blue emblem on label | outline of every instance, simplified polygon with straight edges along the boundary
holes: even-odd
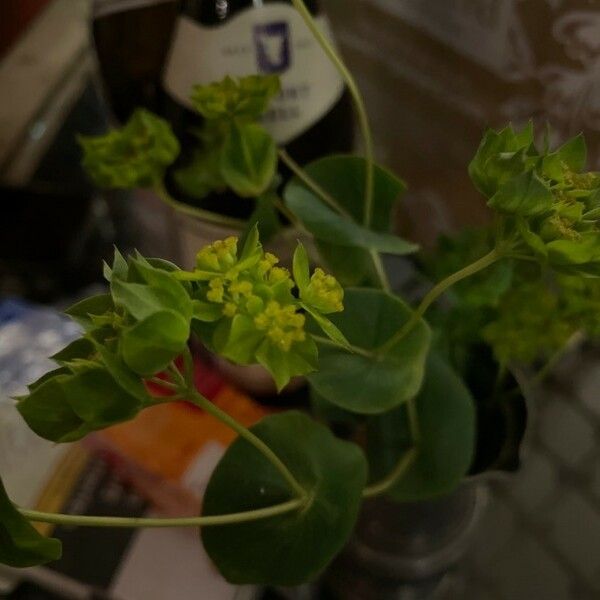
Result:
[[[291,63],[290,40],[290,32],[288,23],[281,21],[267,24],[255,25],[254,30],[254,39],[256,48],[257,60],[259,72],[269,74],[281,73],[289,68]]]

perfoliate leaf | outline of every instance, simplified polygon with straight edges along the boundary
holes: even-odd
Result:
[[[45,564],[49,562],[59,560],[62,554],[62,545],[58,539],[44,537],[19,513],[10,500],[0,478],[0,564],[18,568],[30,567]]]
[[[225,141],[221,156],[221,173],[226,184],[238,195],[242,197],[258,197],[268,189],[275,175],[277,166],[277,150],[274,140],[270,135],[261,125],[254,123],[240,123],[236,122],[232,124],[230,133]]]
[[[296,511],[262,520],[201,530],[203,543],[209,555],[225,578],[235,584],[264,584],[292,586],[314,579],[343,547],[352,532],[357,516],[367,472],[366,461],[358,446],[335,438],[328,429],[301,413],[292,411],[267,417],[252,428],[252,432],[265,442],[282,461],[308,493],[310,499],[307,505]],[[240,438],[228,450],[211,477],[203,502],[203,515],[217,515],[263,508],[290,500],[290,491],[286,482],[269,461],[246,441]]]
[[[460,483],[469,470],[473,459],[475,444],[475,409],[472,397],[463,382],[439,356],[432,355],[428,361],[423,388],[415,400],[420,430],[420,436],[417,446],[417,458],[410,468],[389,492],[389,496],[398,501],[421,501],[453,491]],[[403,453],[413,442],[409,440],[406,407],[399,407],[392,413],[373,418],[370,424],[370,451],[372,479],[378,479],[390,473]]]
[[[519,175],[509,181],[501,187],[488,203],[490,207],[503,213],[528,217],[534,216],[549,212],[552,208],[554,203],[554,196],[547,186],[533,170]]]
[[[354,353],[324,344],[319,344],[319,371],[308,376],[309,381],[316,391],[331,403],[350,411],[362,414],[378,414],[386,412],[414,397],[419,391],[423,380],[425,364],[430,342],[430,330],[422,319],[404,338],[383,355],[377,352],[411,317],[412,311],[402,300],[379,290],[367,289],[351,289],[346,291],[344,311],[332,316],[332,320],[352,345],[364,351]]]
[[[561,183],[564,179],[566,169],[579,174],[585,167],[587,158],[587,149],[585,139],[582,133],[567,142],[554,152],[547,154],[543,160],[542,170],[546,176]]]
[[[131,370],[142,376],[151,376],[165,369],[184,349],[190,335],[190,326],[179,313],[168,310],[163,310],[152,314],[122,332],[120,351],[124,361]]]
[[[70,405],[64,390],[64,384],[73,376],[70,374],[58,373],[54,376],[47,379],[42,383],[33,388],[30,394],[18,399],[17,409],[28,425],[36,434],[45,439],[59,443],[75,441],[86,436],[91,430],[83,420],[76,413]]]
[[[141,398],[132,396],[127,390],[129,386],[123,386],[112,376],[112,372],[97,363],[81,364],[73,371],[64,368],[55,371],[30,386],[30,394],[18,399],[17,408],[31,429],[41,437],[59,443],[78,440],[91,432],[132,418],[142,407],[142,402],[151,397],[146,393]]]
[[[531,122],[521,132],[517,132],[510,126],[498,132],[487,130],[475,156],[469,166],[469,173],[473,182],[479,191],[488,198],[492,198],[508,181],[528,170],[533,164],[532,160],[536,153],[534,145],[533,127]]]

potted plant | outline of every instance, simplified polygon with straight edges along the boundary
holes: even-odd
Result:
[[[60,541],[39,536],[31,521],[86,526],[199,527],[206,551],[228,581],[293,586],[317,578],[349,541],[363,503],[385,497],[400,514],[407,502],[420,503],[454,493],[468,477],[493,469],[515,469],[525,420],[524,400],[510,369],[515,365],[544,365],[533,378],[541,379],[559,352],[580,332],[597,333],[597,319],[590,309],[598,297],[600,268],[600,174],[584,172],[586,153],[582,135],[555,150],[535,143],[533,127],[487,132],[468,170],[495,215],[492,226],[442,241],[435,252],[419,255],[415,263],[426,280],[439,280],[412,306],[390,287],[381,255],[415,255],[419,247],[390,233],[392,213],[404,185],[395,175],[374,163],[366,111],[352,76],[314,25],[301,0],[294,3],[344,77],[355,101],[367,156],[329,156],[302,168],[288,160],[295,176],[286,184],[282,201],[273,190],[267,212],[279,209],[295,227],[313,238],[323,268],[312,269],[304,244],[296,244],[291,272],[261,246],[262,218],[249,223],[241,239],[230,237],[199,249],[193,268],[183,270],[165,260],[115,254],[112,264],[104,266],[110,292],[82,301],[66,312],[81,325],[83,336],[53,357],[58,367],[31,385],[28,394],[17,399],[16,408],[36,434],[58,443],[77,440],[92,432],[130,419],[146,407],[177,400],[191,401],[239,434],[214,471],[198,517],[177,519],[124,519],[41,513],[14,507],[0,485],[0,562],[19,567],[45,563],[60,557]],[[256,78],[222,82],[196,91],[196,104],[220,140],[191,175],[210,184],[215,174],[244,189],[257,185],[274,190],[276,147],[256,122],[276,86],[273,79]],[[281,391],[293,377],[304,376],[309,381],[316,417],[297,411],[279,412],[246,429],[198,393],[193,382],[189,339],[193,334],[220,357],[241,365],[263,365]],[[164,120],[140,111],[123,130],[83,141],[86,167],[96,182],[112,187],[161,187],[166,168],[175,160],[179,146]],[[154,396],[148,382],[168,393]]]

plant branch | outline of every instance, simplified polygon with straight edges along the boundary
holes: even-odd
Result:
[[[179,201],[173,198],[167,191],[161,183],[153,189],[161,201],[172,208],[177,212],[209,222],[219,226],[231,228],[242,231],[247,224],[243,221],[235,218],[217,214]]]
[[[304,504],[306,498],[297,498],[284,503],[256,510],[223,515],[175,518],[133,518],[71,515],[48,513],[30,510],[19,509],[20,513],[29,521],[58,525],[88,527],[137,528],[201,527],[219,526],[260,520],[292,512],[301,508]]]
[[[369,252],[379,280],[384,291],[391,293],[391,286],[380,254],[375,250],[370,250]]]
[[[346,83],[354,102],[365,146],[366,162],[365,195],[364,215],[363,222],[366,227],[370,226],[373,212],[374,178],[374,150],[372,134],[364,101],[359,89],[353,77],[334,47],[318,27],[314,19],[302,0],[292,0],[293,5],[303,18],[306,24],[313,34]]]
[[[158,377],[153,377],[147,381],[150,382],[168,391],[177,391],[180,389],[179,386],[169,381],[164,380]]]
[[[352,216],[328,193],[315,181],[309,175],[284,149],[278,149],[279,156],[282,161],[298,178],[303,183],[318,196],[331,208],[336,212],[348,219],[353,220]]]
[[[248,429],[241,424],[214,404],[206,399],[194,389],[192,388],[188,390],[191,396],[190,400],[195,404],[222,422],[229,427],[258,450],[279,472],[286,481],[298,499],[307,497],[306,492],[286,466],[269,446]]]
[[[401,457],[396,466],[389,474],[389,475],[380,481],[367,487],[363,491],[363,498],[371,498],[382,494],[390,490],[394,485],[408,470],[417,458],[418,452],[417,448],[413,447],[406,451]]]
[[[300,221],[296,216],[281,200],[281,199],[275,196],[272,200],[274,206],[290,223],[294,228],[304,233],[309,234],[309,233]]]
[[[412,316],[396,334],[389,339],[379,350],[380,353],[385,354],[405,337],[414,327],[425,314],[430,306],[444,293],[451,287],[460,281],[469,277],[490,266],[505,256],[503,252],[496,247],[488,254],[438,283],[423,299],[421,303],[415,311]]]

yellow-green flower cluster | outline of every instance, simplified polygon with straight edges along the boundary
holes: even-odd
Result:
[[[225,272],[234,266],[237,262],[237,254],[238,238],[232,236],[224,240],[219,240],[207,246],[199,251],[196,258],[196,263],[197,269],[212,272]]]
[[[294,342],[303,342],[306,338],[306,334],[304,330],[305,318],[303,314],[298,314],[294,305],[281,306],[277,301],[270,301],[263,312],[254,317],[254,323],[259,330],[264,331],[271,342],[284,352],[289,352]]]
[[[343,311],[343,299],[344,295],[342,287],[334,277],[325,273],[322,269],[317,268],[311,278],[310,282],[303,295],[304,300],[324,314],[328,314]]]
[[[255,329],[281,351],[289,352],[295,343],[306,341],[305,316],[299,312],[300,307],[292,292],[295,285],[290,273],[287,269],[277,266],[280,260],[271,253],[264,253],[260,245],[246,256],[238,257],[238,240],[234,236],[204,247],[197,255],[197,271],[205,281],[199,284],[200,301],[220,305],[222,318],[233,319],[238,315],[250,318]],[[330,307],[333,297],[334,279],[321,272],[316,276],[314,295],[321,299],[321,303]],[[339,307],[340,301],[336,295],[335,306]]]

